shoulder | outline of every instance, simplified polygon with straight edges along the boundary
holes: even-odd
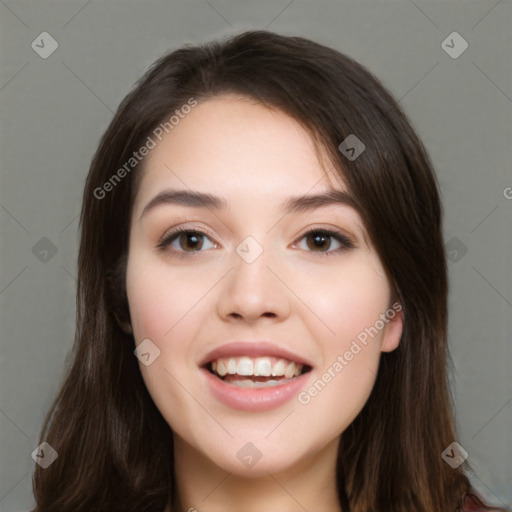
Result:
[[[504,509],[489,506],[485,504],[475,491],[471,490],[471,491],[465,493],[461,498],[459,507],[457,511],[464,512],[508,512]]]

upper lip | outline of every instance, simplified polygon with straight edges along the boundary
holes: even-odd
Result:
[[[199,366],[204,366],[217,359],[222,358],[243,356],[254,357],[259,357],[268,356],[281,358],[307,366],[312,366],[311,362],[299,355],[288,349],[266,341],[251,342],[247,341],[233,341],[217,347],[208,353],[202,360]]]

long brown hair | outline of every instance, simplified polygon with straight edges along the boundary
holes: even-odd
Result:
[[[404,311],[404,329],[399,347],[391,353],[383,353],[375,386],[362,411],[341,436],[337,475],[339,498],[344,512],[409,512],[456,511],[461,495],[471,487],[462,466],[454,469],[440,455],[456,438],[452,402],[447,379],[450,359],[447,347],[447,271],[442,232],[442,215],[438,186],[427,152],[395,100],[369,71],[342,53],[303,38],[287,37],[264,31],[249,31],[222,42],[180,48],[157,61],[120,105],[115,116],[101,140],[86,181],[80,224],[81,236],[78,264],[76,335],[72,364],[44,423],[40,439],[49,443],[59,456],[49,468],[35,467],[34,490],[38,512],[161,511],[175,496],[172,431],[155,406],[143,382],[133,350],[124,284],[131,207],[144,160],[131,167],[125,165],[161,124],[192,98],[198,101],[224,93],[237,93],[284,112],[302,124],[332,159],[335,169],[357,201],[367,230]],[[352,161],[337,148],[352,133],[365,144],[365,151]]]

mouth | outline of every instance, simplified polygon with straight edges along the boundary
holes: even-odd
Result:
[[[278,356],[268,356],[252,357],[248,356],[234,357],[220,357],[206,363],[203,368],[213,375],[227,384],[238,387],[245,388],[269,388],[288,384],[311,370],[311,366]]]
[[[285,347],[265,341],[233,341],[220,346],[212,350],[198,363],[206,393],[228,408],[250,412],[260,412],[272,410],[290,402],[308,382],[313,372],[313,365],[295,352]]]

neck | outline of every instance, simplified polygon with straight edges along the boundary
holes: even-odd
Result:
[[[175,435],[175,469],[177,493],[176,503],[168,507],[165,512],[237,512],[259,512],[263,510],[278,510],[282,512],[302,512],[306,510],[315,510],[315,512],[342,512],[337,495],[336,474],[336,462],[339,437],[311,457],[298,461],[291,466],[276,472],[264,471],[261,475],[248,478],[224,470],[195,450],[182,439]]]

